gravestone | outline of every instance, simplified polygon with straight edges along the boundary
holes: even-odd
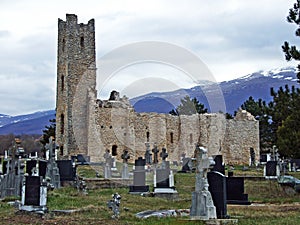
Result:
[[[207,150],[197,145],[194,153],[196,162],[197,163],[196,168],[196,175],[195,190],[192,194],[192,203],[190,211],[190,215],[191,219],[203,220],[216,219],[217,217],[216,211],[211,194],[208,189],[207,173],[209,169],[214,163],[212,157],[207,157]]]
[[[192,170],[192,159],[190,158],[183,158],[182,161],[182,167],[181,171],[178,172],[184,173],[191,172]]]
[[[276,178],[280,176],[280,169],[279,165],[277,161],[268,161],[264,167],[264,177],[267,179],[278,179]]]
[[[291,159],[290,162],[291,167],[292,169],[290,170],[295,172],[300,169],[300,159]]]
[[[103,156],[105,160],[104,169],[104,178],[111,178],[111,173],[112,175],[111,171],[112,163],[112,157],[109,150],[108,151],[108,148]]]
[[[122,178],[123,179],[127,179],[129,178],[128,163],[128,159],[130,159],[130,154],[129,156],[128,150],[124,150],[122,155],[121,156],[121,157],[123,160]]]
[[[225,175],[217,171],[212,171],[207,173],[207,177],[209,185],[208,191],[209,190],[212,196],[213,201],[216,208],[217,218],[220,219],[224,219],[228,218],[227,211],[227,204],[226,179]]]
[[[133,185],[130,185],[129,188],[129,193],[132,194],[138,194],[146,192],[149,192],[149,185],[145,185],[146,175],[145,167],[146,163],[145,159],[144,159],[141,157],[140,157],[136,160],[135,161],[135,168],[133,172],[134,174],[133,181]]]
[[[49,159],[47,163],[46,175],[49,179],[50,177],[50,183],[52,187],[56,188],[60,188],[60,172],[55,160],[56,158],[56,154],[55,152],[57,147],[53,137],[51,137],[49,138],[49,142],[45,147],[49,152]],[[40,173],[39,175],[41,175]]]
[[[35,211],[46,212],[47,210],[47,205],[46,207],[47,201],[47,186],[46,182],[43,182],[43,178],[40,176],[25,176],[24,185],[23,183],[22,192],[22,199],[21,204],[19,208],[20,210],[31,211]]]
[[[162,162],[160,168],[155,168],[154,171],[154,192],[155,196],[162,197],[172,198],[176,198],[178,195],[178,193],[175,188],[174,183],[174,178],[172,170],[170,170],[170,162],[166,160],[168,156],[168,154],[165,148],[162,148],[162,150],[160,154],[161,159],[162,157]]]
[[[219,172],[224,175],[225,175],[225,167],[223,163],[222,155],[216,155],[214,156],[213,156],[215,163],[215,164],[211,170],[211,171],[215,171]]]
[[[152,163],[152,154],[150,149],[150,145],[147,141],[147,143],[145,143],[146,149],[145,155],[146,165],[151,165]]]
[[[72,163],[74,162],[71,160],[57,160],[56,162],[59,169],[60,179],[61,182],[66,181],[75,181],[76,177],[76,165]]]
[[[244,191],[244,177],[227,177],[226,182],[227,204],[247,205],[248,205],[252,204],[248,201],[248,194],[245,194]]]
[[[45,179],[47,170],[47,161],[40,159],[31,159],[26,161],[26,173],[30,176],[36,175],[41,176]]]
[[[250,151],[250,161],[249,166],[256,166],[255,156],[255,152],[253,148],[251,146]]]
[[[10,158],[3,159],[3,170],[4,174],[0,176],[0,198],[4,198],[10,196],[21,196],[21,190],[22,182],[24,175],[24,169],[25,165],[23,159],[15,159],[13,156],[10,160]]]
[[[156,164],[154,165],[158,164],[158,153],[159,151],[156,145],[155,145],[153,149],[152,150],[152,151],[154,155],[153,164]]]
[[[112,217],[114,219],[119,218],[120,213],[119,209],[121,201],[121,195],[120,195],[117,193],[113,194],[112,197],[113,199],[108,201],[107,204],[108,208],[112,210],[114,214]]]

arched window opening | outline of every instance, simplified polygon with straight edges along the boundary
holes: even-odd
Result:
[[[64,150],[63,146],[60,146],[60,155],[63,155],[63,148]]]
[[[62,74],[61,79],[61,91],[65,90],[64,89],[64,76]]]
[[[173,143],[173,132],[171,132],[170,135],[170,142]]]
[[[62,42],[62,52],[66,51],[65,50],[65,39],[63,39]]]
[[[112,156],[117,156],[117,145],[113,145],[112,148]]]
[[[84,39],[83,35],[80,39],[80,44],[81,48],[84,48]]]
[[[193,144],[193,136],[194,135],[190,134],[190,144]]]
[[[60,117],[61,122],[60,120],[61,124],[60,130],[61,134],[64,134],[64,114],[61,114],[61,119]]]
[[[146,136],[147,142],[151,141],[150,140],[150,133],[148,132],[147,131]]]

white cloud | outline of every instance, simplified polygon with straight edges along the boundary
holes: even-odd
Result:
[[[96,26],[96,39],[97,57],[99,58],[116,48],[133,42],[148,41],[162,41],[178,45],[191,51],[199,57],[209,68],[218,81],[226,80],[263,69],[270,69],[275,67],[287,65],[280,46],[286,39],[296,44],[294,31],[296,27],[287,23],[285,19],[294,2],[283,0],[259,0],[247,1],[229,0],[225,1],[221,0],[208,1],[202,0],[154,0],[150,1],[128,0],[103,0],[67,1],[55,0],[50,1],[26,0],[1,0],[0,5],[0,77],[1,81],[0,100],[0,113],[19,114],[47,108],[52,109],[55,103],[56,51],[57,29],[57,18],[65,19],[65,13],[73,13],[78,15],[79,22],[87,23],[89,19],[95,18]],[[147,67],[147,70],[160,75],[162,79],[168,79],[178,72],[161,67],[160,69]],[[185,81],[179,83],[176,79],[175,84],[181,87],[190,83]],[[133,74],[141,71],[138,66],[129,70]],[[125,77],[129,76],[124,70],[119,76]],[[118,87],[118,83],[111,85]],[[132,83],[139,82],[133,79]],[[35,97],[39,95],[40,101]],[[22,92],[22,96],[17,94]],[[25,102],[26,106],[22,106]]]

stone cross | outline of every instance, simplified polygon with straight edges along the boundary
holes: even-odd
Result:
[[[201,191],[205,190],[206,191],[208,190],[207,173],[208,171],[215,163],[212,157],[208,157],[207,154],[207,150],[204,148],[197,145],[195,151],[195,159],[197,164],[196,167],[196,191]]]
[[[112,197],[113,199],[108,201],[107,204],[108,208],[112,210],[114,214],[112,217],[114,219],[120,218],[119,217],[120,213],[119,208],[121,201],[121,195],[120,195],[117,193],[113,194]]]
[[[166,152],[166,148],[162,148],[162,152],[160,153],[160,157],[161,157],[164,162],[168,156],[168,153]]]
[[[111,173],[112,161],[112,157],[109,150],[107,149],[103,156],[105,160],[104,173],[104,177],[107,178],[111,178]]]
[[[103,156],[105,160],[106,165],[108,166],[108,164],[111,168],[112,158],[112,157],[109,150],[107,149]]]
[[[158,153],[159,151],[156,145],[154,145],[154,149],[153,147],[152,151],[154,154],[154,158],[153,163],[156,164],[158,163]]]
[[[129,156],[128,150],[125,149],[123,152],[123,154],[121,156],[122,160],[123,158],[123,163],[128,163],[128,159],[130,159],[130,154]]]
[[[146,164],[150,164],[151,166],[152,162],[152,154],[150,149],[150,145],[147,141],[145,144],[146,148],[145,156]]]
[[[217,218],[216,213],[216,209],[212,199],[211,194],[208,190],[207,171],[215,164],[212,157],[208,157],[206,148],[201,147],[197,144],[194,155],[196,162],[196,175],[195,190],[192,194],[192,204],[190,212],[190,216],[194,219],[206,220],[213,219]]]

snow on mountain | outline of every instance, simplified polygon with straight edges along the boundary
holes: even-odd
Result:
[[[233,114],[241,105],[245,101],[251,96],[257,99],[261,98],[267,102],[271,100],[270,89],[272,87],[276,89],[287,84],[290,86],[295,85],[293,86],[300,87],[297,82],[296,69],[294,68],[276,68],[276,69],[265,71],[259,71],[233,80],[220,82],[218,84],[223,93],[225,103],[227,112]],[[168,112],[180,104],[180,99],[187,95],[188,95],[192,98],[196,97],[200,103],[203,103],[210,111],[208,102],[204,93],[209,93],[213,92],[215,87],[209,83],[205,86],[201,85],[188,89],[180,89],[176,91],[161,93],[151,93],[131,99],[131,102],[134,106],[137,112],[153,112],[153,109],[156,109],[156,112]],[[160,105],[155,103],[158,99],[163,99],[172,104],[165,104],[163,109],[161,105],[162,100],[160,100]],[[151,110],[149,104],[150,104],[149,100],[151,100]],[[135,106],[136,102],[140,103],[136,106]]]
[[[220,82],[218,84],[222,91],[227,112],[233,114],[251,95],[255,100],[260,98],[268,102],[272,99],[270,95],[270,89],[272,86],[275,90],[284,85],[294,86],[300,88],[300,86],[297,82],[297,72],[295,68],[276,68],[276,69],[265,71],[259,71],[233,80]],[[179,89],[175,91],[167,92],[155,92],[151,93],[131,99],[129,100],[137,112],[148,112],[167,113],[178,106],[180,104],[180,100],[187,95],[193,98],[195,97],[209,109],[209,105],[205,93],[214,93],[215,85],[213,82],[207,81],[199,81],[197,86],[195,86],[189,89]],[[25,115],[12,116],[0,114],[0,134],[7,134],[11,133],[18,134],[42,134],[42,130],[50,123],[49,120],[55,118],[55,110],[48,110]]]

